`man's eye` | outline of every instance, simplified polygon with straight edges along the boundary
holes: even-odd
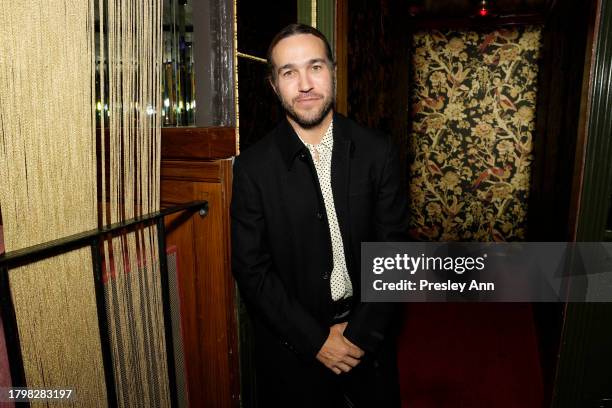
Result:
[[[322,66],[320,65],[315,65],[311,68],[315,71],[318,71],[322,69]]]
[[[288,78],[292,76],[294,72],[295,71],[284,71],[281,75],[286,78]]]

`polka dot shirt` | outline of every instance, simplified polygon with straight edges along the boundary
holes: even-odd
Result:
[[[328,128],[323,138],[319,144],[315,145],[307,143],[302,140],[308,149],[313,159],[324,201],[330,234],[332,247],[333,259],[333,268],[330,277],[330,282],[332,299],[335,301],[352,296],[352,286],[347,269],[343,244],[334,204],[334,200],[331,185],[331,168],[333,144],[333,121]]]

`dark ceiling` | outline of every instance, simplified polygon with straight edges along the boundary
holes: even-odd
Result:
[[[477,15],[482,5],[482,0],[407,0],[408,12],[415,17],[465,17]],[[554,6],[555,0],[485,0],[485,6],[490,14],[499,16],[523,14],[545,14]]]

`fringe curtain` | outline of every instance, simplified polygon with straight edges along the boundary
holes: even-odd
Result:
[[[3,218],[6,250],[11,251],[159,210],[161,38],[161,1],[117,0],[98,1],[39,0],[6,4],[0,9],[0,209]],[[73,406],[105,406],[107,400],[90,249],[85,248],[9,271],[12,298],[15,308],[26,379],[29,388],[74,388]],[[169,395],[156,235],[155,228],[146,228],[105,242],[103,250],[105,291],[115,384],[119,406],[169,406]],[[101,190],[96,190],[96,175],[100,180]],[[108,110],[95,108],[106,105]]]

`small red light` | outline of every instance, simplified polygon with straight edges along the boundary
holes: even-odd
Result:
[[[488,14],[488,10],[484,8],[482,8],[481,10],[480,8],[479,14],[484,17],[485,16]]]

